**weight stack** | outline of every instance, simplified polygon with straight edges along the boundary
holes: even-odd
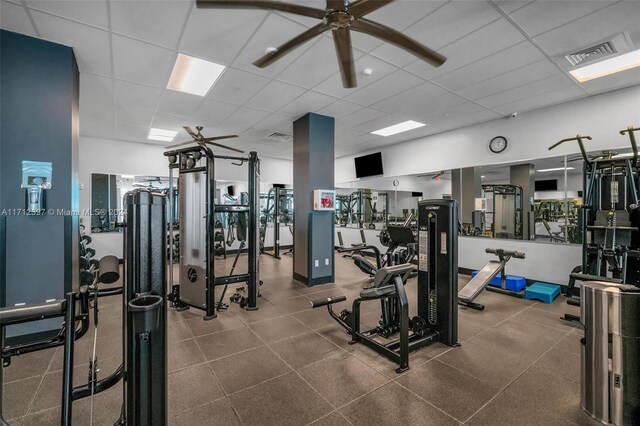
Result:
[[[122,424],[137,426],[167,425],[167,346],[166,323],[166,249],[167,243],[166,220],[166,197],[143,189],[129,192],[125,195],[126,221],[124,236],[124,255],[123,354],[125,372],[124,377],[123,415]]]

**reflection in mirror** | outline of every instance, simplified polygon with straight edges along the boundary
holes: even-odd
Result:
[[[121,232],[121,228],[116,226],[117,223],[123,221],[123,210],[122,201],[125,194],[133,189],[143,188],[153,192],[167,194],[169,190],[169,178],[160,176],[105,174],[97,173],[93,173],[91,180],[91,232],[95,233],[110,232]],[[177,208],[176,203],[172,204]]]

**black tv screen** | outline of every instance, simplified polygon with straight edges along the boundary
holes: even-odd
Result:
[[[557,179],[552,179],[550,180],[536,180],[535,183],[535,191],[556,191],[557,189]]]
[[[357,178],[369,177],[370,176],[383,175],[383,169],[381,152],[372,154],[368,155],[354,158],[356,174]]]

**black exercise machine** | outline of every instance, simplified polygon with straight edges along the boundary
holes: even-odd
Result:
[[[501,274],[501,285],[500,289],[504,292],[513,293],[506,289],[506,279],[507,275],[505,269],[507,262],[512,258],[525,259],[525,253],[501,249],[486,248],[484,252],[498,255],[499,261],[491,260],[458,292],[458,304],[463,306],[482,311],[486,307],[482,304],[473,302],[480,294],[498,274]]]
[[[113,387],[122,379],[124,388],[123,406],[116,425],[166,425],[168,420],[167,412],[166,305],[162,302],[166,297],[166,208],[164,196],[140,188],[125,195],[126,219],[124,239],[124,283],[122,292],[125,310],[123,320],[123,363],[109,376],[99,380],[95,351],[90,360],[87,385],[73,387],[75,341],[87,333],[89,328],[90,310],[94,309],[93,320],[96,339],[98,327],[98,299],[112,293],[100,294],[97,283],[111,284],[119,279],[119,260],[113,256],[106,256],[100,260],[95,281],[89,285],[83,285],[75,292],[68,292],[64,299],[33,305],[13,306],[0,308],[0,324],[3,368],[10,365],[11,357],[58,346],[64,346],[63,359],[61,425],[66,426],[71,425],[73,401],[89,397]],[[5,346],[4,337],[5,327],[49,318],[65,318],[60,330],[54,338],[48,340]],[[0,425],[8,426],[2,415],[2,368],[0,368]]]
[[[415,270],[415,266],[408,263],[392,266],[388,265],[381,268],[376,272],[373,285],[362,290],[359,297],[352,303],[352,311],[344,310],[338,315],[333,310],[331,304],[347,300],[345,295],[311,301],[312,308],[327,306],[329,313],[351,336],[350,344],[361,343],[399,364],[398,373],[405,371],[409,368],[409,352],[436,342],[441,342],[450,346],[457,346],[457,308],[456,301],[457,279],[457,202],[452,200],[431,200],[418,202],[418,285],[417,316],[409,319],[408,300],[404,286],[411,273]],[[383,310],[381,324],[389,323],[395,332],[391,333],[378,327],[364,332],[360,330],[360,304],[368,301],[380,301]],[[397,331],[399,338],[385,344],[373,338],[379,335],[388,338]],[[402,233],[413,235],[410,228],[404,226]]]

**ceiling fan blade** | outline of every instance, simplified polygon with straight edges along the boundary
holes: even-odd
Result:
[[[351,43],[350,31],[349,28],[340,28],[332,31],[334,43],[338,59],[343,85],[346,88],[353,88],[357,86],[357,81],[355,72],[355,68]]]
[[[184,130],[195,139],[199,138],[198,137],[196,133],[188,126],[183,126]]]
[[[306,6],[275,1],[240,0],[196,0],[196,8],[218,8],[225,9],[250,8],[265,9],[291,13],[314,18],[323,19],[327,13],[323,10],[317,9]]]
[[[197,141],[191,140],[193,141],[189,141],[176,144],[165,147],[165,149],[171,149],[187,145],[195,143]]]
[[[361,17],[373,12],[378,9],[394,1],[395,0],[357,0],[349,5],[349,13],[357,18]]]
[[[357,31],[368,34],[375,37],[392,44],[405,50],[424,60],[434,66],[440,66],[446,61],[445,57],[410,38],[391,28],[363,18],[355,19],[351,24],[351,29]]]
[[[203,142],[208,142],[217,140],[231,138],[235,138],[239,136],[237,135],[226,135],[224,136],[220,136],[205,138],[200,141]]]
[[[240,153],[244,153],[245,151],[235,148],[209,141],[210,142],[202,142],[202,143],[210,145],[213,145],[221,148],[226,149]]]
[[[273,63],[312,38],[328,30],[329,28],[326,24],[321,23],[300,34],[294,38],[288,41],[279,47],[274,51],[266,54],[252,63],[259,68],[263,68]]]

